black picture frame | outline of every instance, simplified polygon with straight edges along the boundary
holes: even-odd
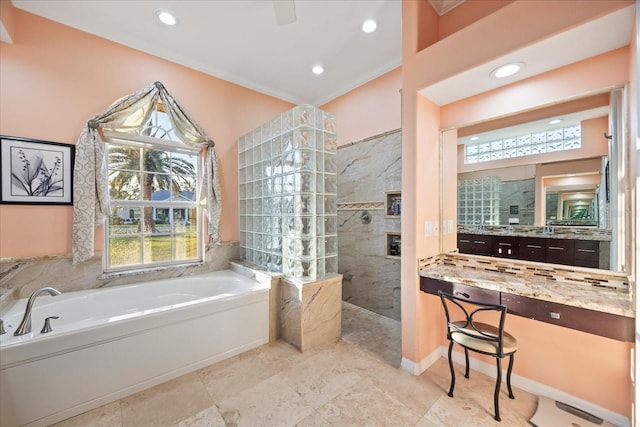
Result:
[[[0,204],[47,205],[73,205],[73,172],[75,156],[75,145],[20,137],[0,135]]]

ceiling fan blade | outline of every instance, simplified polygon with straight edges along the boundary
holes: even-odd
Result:
[[[279,25],[287,25],[295,22],[296,18],[295,7],[294,0],[273,0],[274,12],[275,10],[276,23]]]

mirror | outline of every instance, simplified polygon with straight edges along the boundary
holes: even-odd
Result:
[[[624,245],[616,240],[617,228],[621,221],[618,201],[610,198],[609,177],[622,176],[614,169],[609,170],[610,158],[617,156],[617,150],[608,137],[612,112],[609,92],[568,102],[564,111],[562,104],[553,105],[554,114],[547,114],[542,109],[456,129],[458,140],[458,158],[457,215],[458,224],[468,233],[469,227],[500,226],[524,230],[533,235],[548,227],[558,227],[570,237],[593,229],[599,234],[611,235],[611,270],[624,270],[617,260],[624,260]],[[589,108],[575,108],[576,101],[580,101]],[[552,119],[563,121],[550,123]]]

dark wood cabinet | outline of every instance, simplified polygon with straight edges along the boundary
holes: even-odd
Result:
[[[493,256],[493,236],[489,235],[469,234],[458,234],[458,248],[461,253],[465,253],[478,255]]]
[[[510,236],[494,236],[493,241],[493,254],[498,257],[504,258],[519,259],[519,244],[518,237]]]
[[[574,241],[565,239],[547,239],[546,244],[545,258],[549,263],[568,265],[573,265],[574,261]]]
[[[493,236],[487,235],[473,235],[472,241],[474,254],[480,255],[491,256],[493,255]]]
[[[508,313],[544,322],[622,341],[634,341],[634,319],[598,311],[520,296],[506,293],[501,293],[501,303],[507,306]]]
[[[421,278],[421,282],[420,286],[422,291],[430,294],[437,295],[439,290],[462,298],[474,301],[478,301],[495,304],[500,304],[500,292],[450,282],[436,279]]]
[[[539,262],[595,268],[608,269],[608,256],[601,256],[600,244],[607,246],[608,242],[585,240],[559,239],[548,237],[528,237],[459,233],[458,238],[458,249],[460,253],[489,256]]]
[[[574,243],[574,265],[583,267],[596,268],[605,268],[600,265],[600,242],[596,241],[580,240],[576,240]]]
[[[472,235],[470,234],[466,234],[458,233],[457,238],[457,243],[458,249],[460,253],[473,254],[473,250]]]
[[[632,342],[634,341],[635,319],[628,317],[557,303],[496,291],[479,288],[426,277],[420,277],[420,287],[421,291],[434,295],[440,290],[472,300],[496,304],[500,303],[506,305],[509,313],[515,315],[588,333],[618,340]]]
[[[546,262],[546,239],[542,238],[533,238],[525,237],[520,239],[519,243],[521,259],[530,261],[541,262]]]

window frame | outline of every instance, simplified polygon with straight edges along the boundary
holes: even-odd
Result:
[[[120,273],[146,271],[188,265],[201,265],[204,261],[204,233],[205,217],[202,202],[199,198],[203,182],[204,166],[204,158],[201,147],[192,147],[180,141],[161,139],[138,134],[121,132],[110,130],[104,130],[102,134],[105,147],[104,153],[107,170],[109,170],[109,145],[138,148],[193,155],[197,156],[195,179],[195,201],[164,201],[142,200],[142,194],[138,200],[112,200],[109,195],[108,211],[112,213],[112,207],[117,206],[127,209],[133,209],[137,208],[142,212],[145,207],[158,208],[189,209],[195,209],[197,217],[196,227],[197,243],[197,256],[192,258],[176,260],[172,249],[171,260],[145,262],[144,247],[145,231],[136,232],[141,238],[141,263],[115,267],[111,266],[110,253],[110,223],[109,218],[105,221],[102,263],[104,273]],[[190,234],[177,232],[172,226],[168,235],[171,236],[172,248],[174,244],[175,236]],[[139,173],[143,173],[142,168],[142,161],[139,167]],[[173,218],[170,219],[173,225]]]

